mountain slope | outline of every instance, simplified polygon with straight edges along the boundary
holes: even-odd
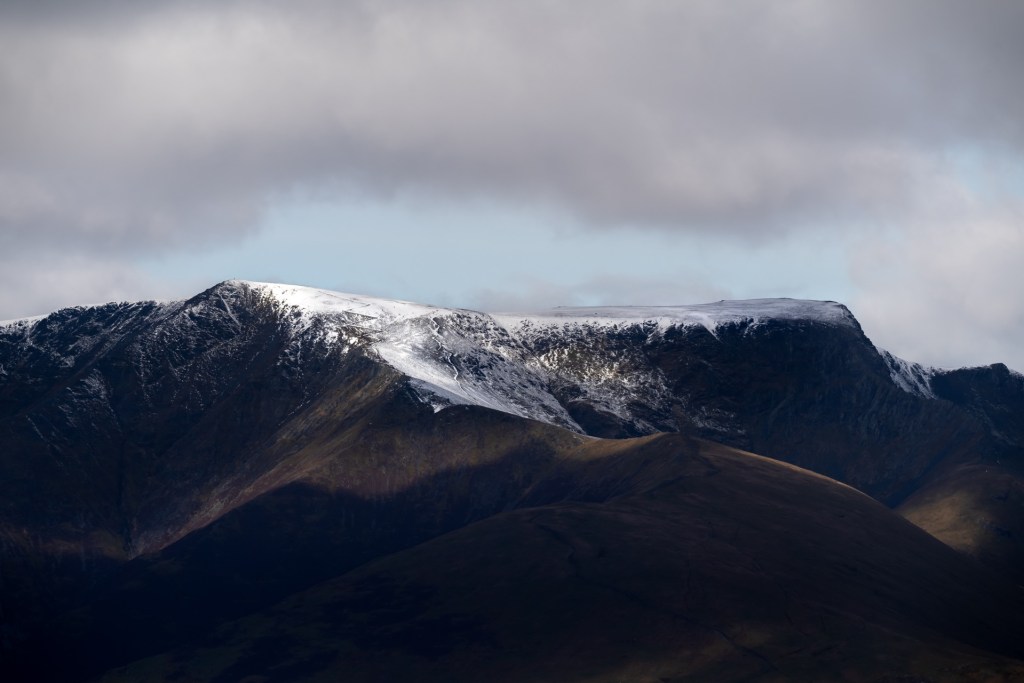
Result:
[[[228,681],[263,675],[263,680],[584,681],[911,680],[950,681],[1010,679],[1024,675],[1020,634],[1024,633],[1024,596],[862,494],[811,473],[717,445],[665,435],[620,443],[611,453],[603,442],[588,441],[568,456],[579,463],[570,501],[511,510],[369,564],[292,597],[270,609],[229,624],[196,643],[109,672],[105,681],[150,680]]]

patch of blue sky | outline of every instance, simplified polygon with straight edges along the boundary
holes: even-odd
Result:
[[[1008,199],[1024,200],[1024,161],[1020,155],[997,146],[979,143],[971,144],[965,143],[945,150],[944,158],[958,182],[970,191],[977,201],[996,202]]]
[[[543,281],[552,290],[575,289],[575,301],[552,301],[547,304],[662,304],[699,302],[681,300],[670,291],[672,281],[699,282],[732,298],[777,297],[848,300],[853,292],[847,269],[846,246],[840,241],[805,235],[781,242],[752,245],[737,235],[724,238],[683,231],[627,229],[587,229],[555,211],[498,206],[481,202],[458,204],[427,201],[359,202],[338,203],[289,199],[277,203],[267,212],[261,229],[241,241],[149,259],[141,265],[151,277],[205,286],[230,278],[291,283],[439,305],[473,307],[481,289],[514,291],[525,282]],[[630,282],[670,283],[662,301],[630,300],[630,291],[617,292],[615,301],[604,300],[609,294],[580,295],[579,284],[609,278]]]

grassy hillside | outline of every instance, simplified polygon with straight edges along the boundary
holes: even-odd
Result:
[[[562,501],[518,507],[369,563],[241,619],[230,621],[192,643],[108,672],[104,681],[166,681],[415,680],[419,681],[910,680],[1010,680],[1023,675],[1024,595],[864,495],[821,476],[715,444],[664,435],[622,442],[588,441],[558,456],[573,465],[561,471]],[[542,501],[541,490],[555,482],[541,479],[526,494]]]

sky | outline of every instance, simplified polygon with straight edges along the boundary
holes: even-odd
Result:
[[[196,0],[5,0],[0,5],[0,319],[40,314],[65,306],[124,300],[185,298],[227,278],[275,281],[480,310],[535,310],[560,305],[672,305],[731,298],[790,297],[835,300],[848,305],[874,343],[910,360],[948,368],[1001,362],[1024,371],[1024,40],[1024,3],[1007,0],[772,1],[662,0],[321,0],[200,2]]]

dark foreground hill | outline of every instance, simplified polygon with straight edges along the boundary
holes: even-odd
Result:
[[[60,618],[21,650],[23,671],[63,681],[108,670],[106,680],[145,681],[432,680],[846,680],[1011,680],[1024,673],[1020,635],[1024,630],[1024,597],[1020,590],[853,489],[806,471],[711,443],[671,434],[619,441],[585,439],[556,428],[466,407],[412,420],[425,442],[412,450],[435,473],[386,493],[352,496],[316,476],[265,494],[152,557],[136,559],[129,571],[84,606]],[[408,452],[394,432],[362,443],[347,458],[357,473]]]
[[[202,639],[108,673],[106,681],[200,681],[277,680],[559,681],[1014,680],[1023,676],[1024,596],[863,494],[815,474],[724,447],[670,434],[618,443],[586,442],[570,452],[561,481],[540,480],[537,487],[562,489],[562,502],[518,507],[370,563],[239,620],[227,622]]]
[[[1021,675],[1022,477],[1024,379],[1002,366],[949,372],[914,366],[875,349],[846,309],[836,304],[779,300],[671,308],[562,311],[544,316],[490,316],[274,285],[227,282],[184,302],[69,309],[40,320],[0,326],[0,610],[3,680],[216,680],[891,680],[1012,680]],[[729,448],[753,449],[854,485],[885,504],[826,478]],[[894,508],[950,545],[944,545],[888,508]]]

